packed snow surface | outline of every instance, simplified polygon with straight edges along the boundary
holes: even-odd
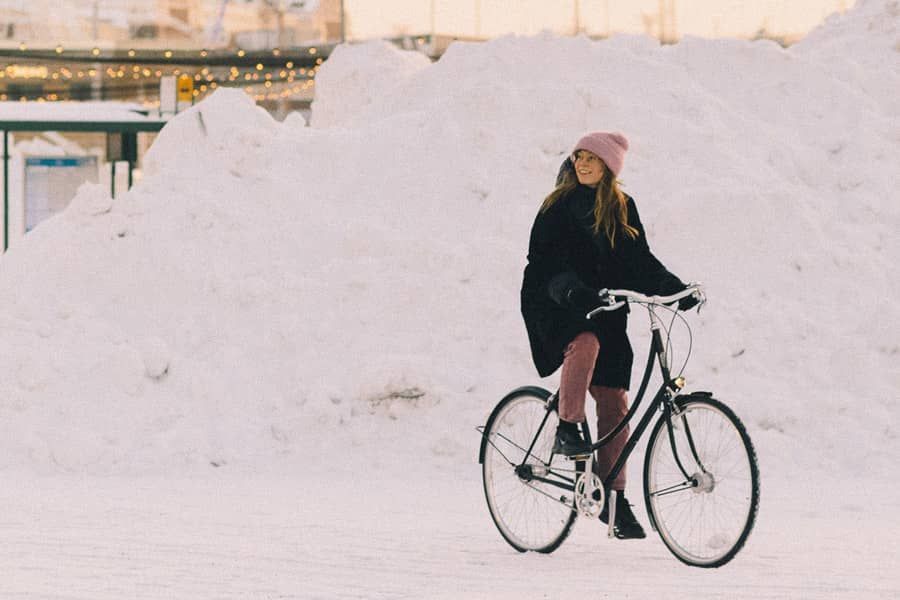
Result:
[[[408,502],[410,490],[384,488],[397,480],[416,487],[420,502],[465,498],[485,520],[477,483],[477,427],[505,392],[524,383],[556,387],[557,377],[540,382],[532,366],[517,302],[530,226],[563,158],[586,130],[621,131],[631,142],[621,179],[637,202],[653,251],[676,275],[706,283],[709,305],[685,316],[694,332],[686,374],[689,389],[711,389],[743,418],[759,451],[765,493],[802,503],[897,472],[900,369],[898,262],[900,127],[897,1],[861,0],[853,11],[831,20],[794,49],[767,42],[689,39],[667,47],[643,37],[507,37],[481,44],[456,43],[435,64],[380,42],[341,47],[321,68],[310,125],[296,114],[279,124],[239,91],[223,90],[169,122],[147,155],[143,180],[114,202],[100,186],[85,185],[65,212],[41,224],[0,260],[0,468],[19,473],[136,476],[228,470],[302,473],[311,463],[319,466],[307,483]],[[648,338],[645,316],[635,308],[630,324],[638,378]],[[677,368],[688,354],[688,330],[676,320],[671,334]],[[471,492],[431,497],[428,488],[457,480]],[[869,590],[897,592],[895,579]],[[327,464],[343,464],[329,479]],[[881,550],[897,557],[896,543]]]

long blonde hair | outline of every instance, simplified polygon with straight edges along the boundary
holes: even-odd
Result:
[[[617,179],[609,168],[603,163],[603,174],[596,190],[595,202],[593,211],[594,215],[593,234],[598,235],[602,229],[613,248],[615,244],[616,232],[620,228],[632,239],[637,238],[638,230],[628,224],[628,215],[627,202],[624,194],[621,190]],[[539,212],[546,212],[561,198],[572,192],[579,185],[573,169],[564,169],[559,185],[545,198]]]

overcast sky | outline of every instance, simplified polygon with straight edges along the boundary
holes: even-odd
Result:
[[[589,33],[605,33],[611,31],[644,32],[648,21],[655,20],[661,4],[674,4],[677,35],[728,36],[750,36],[763,27],[776,34],[803,34],[820,23],[832,12],[852,7],[856,0],[483,0],[344,0],[349,22],[350,34],[354,37],[371,37],[402,32],[418,33],[430,31],[432,22],[438,33],[492,36],[510,33],[532,34],[545,29],[571,33],[575,27],[577,13],[580,26]]]
[[[344,0],[349,36],[356,39],[408,33],[412,34],[435,33],[462,36],[490,37],[509,33],[532,34],[545,30],[571,34],[577,27],[590,34],[604,34],[610,32],[659,32],[658,15],[662,5],[674,6],[674,32],[678,38],[683,35],[720,36],[751,36],[763,27],[773,34],[802,35],[822,22],[828,14],[852,7],[856,0]],[[157,0],[0,0],[0,9],[10,9],[45,18],[67,19],[76,14],[89,15],[95,3],[105,16],[151,9],[160,5]],[[211,20],[223,0],[202,0]],[[274,0],[286,7],[291,0]],[[249,0],[228,0],[232,4],[243,3]],[[337,5],[341,0],[319,0]]]

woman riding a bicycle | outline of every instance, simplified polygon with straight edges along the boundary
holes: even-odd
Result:
[[[561,168],[555,189],[546,197],[533,224],[521,293],[521,308],[527,329],[534,363],[541,377],[547,377],[562,366],[559,394],[559,420],[553,452],[569,456],[587,455],[592,450],[577,428],[585,419],[585,401],[588,391],[596,402],[598,437],[606,435],[621,421],[629,409],[626,391],[629,387],[633,355],[626,331],[628,305],[589,320],[585,316],[600,304],[599,290],[606,288],[625,288],[651,295],[671,295],[686,289],[685,283],[666,269],[652,254],[633,199],[620,190],[618,179],[629,142],[620,133],[594,132],[581,137]],[[616,493],[614,534],[621,539],[646,537],[624,496],[626,480],[624,468],[610,486]],[[598,450],[594,465],[601,480],[607,476],[630,433],[626,426],[615,438]],[[698,302],[690,295],[679,302],[679,308],[686,311]],[[605,506],[599,517],[606,523],[608,512]]]

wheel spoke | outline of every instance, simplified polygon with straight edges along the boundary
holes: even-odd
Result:
[[[688,481],[683,481],[683,482],[653,491],[648,493],[652,497],[662,496],[693,489],[693,484]]]
[[[575,470],[560,457],[554,457],[551,452],[557,419],[555,413],[547,416],[545,398],[524,394],[506,400],[498,408],[490,430],[483,433],[488,438],[483,467],[485,493],[491,515],[500,532],[509,543],[520,550],[552,551],[566,536],[576,515],[573,511],[572,493],[566,493],[567,484],[574,488]],[[526,473],[522,479],[515,469],[523,462],[540,468],[539,477],[549,480],[558,480],[566,489],[539,479],[532,479]],[[539,436],[534,438],[546,416],[546,422]],[[530,446],[532,452],[524,460]]]
[[[758,476],[753,449],[740,422],[728,408],[713,399],[692,399],[684,405],[678,419],[674,451],[661,421],[654,429],[645,461],[645,482],[648,506],[661,537],[669,549],[682,561],[695,566],[719,566],[730,560],[743,544],[753,525],[758,504]],[[692,475],[697,485],[683,479],[675,459],[675,451],[686,469],[696,468],[697,472]],[[693,443],[688,443],[687,430]]]

